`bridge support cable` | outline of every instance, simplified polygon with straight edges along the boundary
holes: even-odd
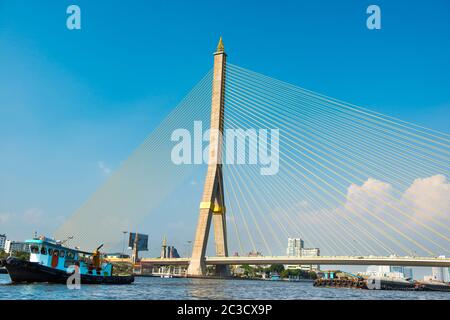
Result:
[[[300,209],[294,205],[298,199],[298,194],[293,196],[293,190],[292,185],[287,179],[283,179],[284,175],[278,175],[276,181],[281,183],[275,184],[275,179],[267,179],[262,183],[255,184],[253,181],[257,181],[260,176],[257,166],[246,166],[246,168],[241,170],[246,177],[245,182],[251,182],[253,188],[251,192],[258,195],[267,202],[267,198],[272,201],[265,209],[267,212],[274,211],[281,212],[281,217],[284,218],[286,225],[292,228],[297,228],[292,232],[285,230],[291,237],[306,234],[301,228],[306,228],[311,236],[308,238],[311,243],[320,244],[320,246],[330,249],[329,245],[333,244],[337,241],[322,241],[328,237],[328,232],[332,233],[331,227],[327,231],[320,234],[316,232],[321,230],[313,227],[314,221],[307,216],[301,217],[307,221],[294,221],[287,212],[295,213]],[[233,128],[240,128],[229,116],[228,120]],[[275,212],[272,214],[276,216],[276,224],[283,225]],[[332,252],[338,252],[340,247],[335,247],[328,251]],[[298,191],[308,198],[308,194],[304,192],[301,187]],[[326,220],[323,225],[328,227],[330,220]],[[285,209],[286,203],[291,204]],[[285,192],[284,197],[280,192],[280,191]],[[286,201],[283,203],[279,202],[282,199]],[[332,221],[335,216],[330,216]],[[290,198],[286,198],[286,195],[290,195]],[[347,245],[353,246],[351,242]],[[288,188],[283,188],[283,186],[288,186]],[[312,201],[310,197],[308,201]]]
[[[322,208],[316,208],[325,210],[322,212],[326,212],[326,210],[331,210],[328,208],[333,208],[334,203],[331,203],[330,200],[326,200],[327,193],[320,193],[312,189],[309,185],[316,183],[312,180],[300,170],[300,171],[290,166],[285,172],[278,174],[275,179],[280,180],[282,176],[286,174],[290,180],[285,182],[286,183],[276,186],[281,190],[283,190],[283,196],[281,196],[281,201],[289,202],[290,201],[295,201],[295,196],[291,199],[285,199],[285,195],[290,193],[289,189],[290,190],[294,189],[296,183],[301,183],[303,187],[298,189],[299,195],[303,193],[302,188],[308,192],[317,197],[309,203],[319,203],[323,202],[326,206]],[[395,251],[391,248],[388,248],[373,235],[370,229],[365,228],[361,231],[368,236],[382,247],[386,253],[391,253]],[[343,218],[348,220],[349,223],[355,226],[356,221],[350,221],[344,214]],[[318,221],[321,224],[326,224],[328,221],[316,220],[316,225]],[[304,184],[299,177],[303,177],[308,183]],[[310,199],[307,192],[306,195],[302,194],[308,199]],[[259,194],[259,188],[253,191]],[[313,225],[314,228],[320,230],[317,225],[315,226]],[[261,188],[265,181],[258,186]],[[359,228],[359,224],[356,224],[357,225]]]
[[[277,199],[266,188],[278,178],[268,177],[265,182],[256,187],[255,166],[252,170],[239,168],[245,180],[251,181],[252,190],[258,189],[265,196],[262,200],[266,207],[270,206],[269,200],[276,207],[287,199],[286,195],[299,188],[316,199],[322,198],[323,202],[317,201],[314,205],[317,214],[322,209],[321,217],[338,217],[337,212],[354,219],[352,224],[343,224],[349,229],[354,229],[357,221],[361,231],[371,230],[376,232],[356,233],[374,244],[381,241],[394,244],[396,249],[384,247],[390,253],[396,253],[398,249],[408,254],[412,253],[411,244],[419,251],[430,255],[448,253],[450,244],[448,206],[449,189],[447,179],[449,173],[450,135],[397,119],[303,89],[229,64],[227,76],[228,80],[226,91],[227,118],[234,127],[257,128],[279,128],[282,136],[280,151],[280,174],[288,171],[297,176],[288,183],[277,183],[278,189],[285,196]],[[435,192],[439,198],[436,206],[427,208],[412,196],[418,187],[428,187],[430,193]],[[287,229],[279,224],[293,222],[284,214],[290,210],[278,210],[278,214],[268,213],[282,232],[286,234]],[[323,228],[328,230],[327,235],[332,234],[324,223]],[[341,229],[343,223],[334,225]],[[354,199],[356,195],[365,199]]]
[[[230,85],[229,90],[234,90],[231,88],[237,88],[241,94],[245,92],[250,96],[255,96],[262,101],[271,102],[275,106],[281,107],[281,112],[290,114],[293,111],[308,119],[314,119],[322,121],[330,120],[334,123],[339,122],[339,128],[346,127],[348,129],[365,135],[372,140],[377,141],[383,140],[384,144],[403,154],[411,154],[420,159],[433,160],[430,165],[440,164],[442,166],[437,169],[449,169],[446,161],[449,158],[439,154],[436,157],[442,158],[445,162],[437,161],[426,154],[431,152],[434,157],[436,153],[416,146],[413,149],[411,144],[407,144],[405,148],[393,135],[374,130],[378,127],[363,126],[359,123],[360,119],[356,120],[347,116],[335,113],[330,113],[329,105],[321,105],[316,102],[312,102],[304,99],[304,97],[298,95],[293,98],[289,96],[289,93],[284,93],[277,92],[275,98],[271,101],[273,89],[255,86],[255,84],[246,82],[239,84],[231,74],[230,77],[230,82],[234,85]],[[316,111],[312,117],[310,109],[309,114],[302,110],[301,106],[306,107],[321,107],[320,120]],[[368,132],[374,134],[367,134]],[[334,130],[337,131],[335,126]]]
[[[409,219],[413,219],[414,221],[435,234],[448,242],[449,238],[418,220],[414,216],[410,216],[405,212],[401,209],[393,205],[388,201],[380,197],[375,193],[369,192],[369,194],[377,200],[382,202],[388,206],[391,209],[404,216]],[[312,153],[315,157],[331,166],[332,166],[338,169],[335,164],[329,161],[321,156],[316,154],[312,151],[304,147],[300,144],[293,140],[293,146],[288,144],[292,150],[300,151],[303,156],[308,158],[314,161],[314,159],[307,153]],[[342,179],[348,183],[352,183],[348,178],[344,177],[339,173],[327,166],[322,164],[321,162],[315,162],[320,165],[327,171],[328,171]],[[429,238],[424,235],[420,232],[416,231],[412,226],[408,225],[407,226],[411,231],[424,238],[438,247],[442,250],[446,249]],[[255,123],[259,121],[256,119],[257,115],[254,109],[250,116]],[[285,130],[284,133],[285,140],[291,140],[285,136],[291,134]],[[394,215],[389,215],[398,222],[402,222]],[[335,179],[331,177],[325,172],[324,175],[329,179]],[[355,179],[360,179],[349,173],[345,171],[345,172]],[[247,104],[246,107],[243,107],[244,112],[249,109]],[[284,124],[282,122],[281,126],[285,128]],[[306,150],[307,152],[302,151],[302,149]],[[294,158],[297,155],[293,154]],[[338,185],[341,182],[337,181]],[[279,123],[276,124],[280,125]]]
[[[416,230],[409,225],[407,225],[407,227],[418,235],[424,238],[437,246],[442,250],[446,250],[446,249]],[[374,198],[380,201],[381,201],[387,205],[387,206],[404,215],[406,215],[406,214],[397,208],[393,206],[388,202],[387,202],[371,192],[369,192],[370,195],[376,197]],[[448,242],[448,238],[447,238],[443,235],[430,228],[416,219],[415,220],[423,226],[432,231],[437,235],[441,237]],[[401,222],[396,216],[389,214],[390,218],[391,217],[398,222]],[[334,180],[332,176],[331,178],[326,172],[322,173],[329,179]],[[307,154],[303,154],[305,157],[310,158]],[[325,170],[329,170],[329,168],[325,166]],[[294,161],[292,158],[288,157],[290,160]],[[414,240],[410,239],[407,240],[412,240],[414,243]],[[283,154],[281,155],[285,156],[287,155]],[[407,218],[412,218],[408,216],[407,216]],[[403,234],[403,236],[407,237],[407,236]],[[370,198],[369,201],[370,203]]]
[[[252,218],[253,224],[253,225],[256,229],[259,236],[259,237],[264,245],[266,252],[268,252],[271,256],[272,254],[272,246],[269,245],[265,236],[254,213],[254,209],[253,208],[250,204],[246,196],[241,197],[246,194],[242,191],[240,184],[243,182],[241,179],[237,178],[237,175],[234,170],[229,170],[229,176],[230,176],[232,180],[232,184],[237,187],[237,192],[241,195],[238,201],[244,202],[246,210],[244,213],[250,213],[250,217]],[[256,247],[255,245],[256,249],[259,249]]]
[[[211,97],[211,88],[212,70],[210,70],[185,97],[166,117],[143,142],[133,152],[90,197],[56,232],[55,236],[59,239],[64,239],[70,236],[74,236],[73,244],[86,249],[98,247],[99,240],[105,243],[105,248],[114,248],[121,245],[121,238],[116,236],[123,230],[137,230],[141,222],[146,219],[183,182],[197,170],[197,166],[178,166],[170,161],[171,147],[171,133],[178,128],[190,128],[195,120],[208,120]]]
[[[340,164],[342,168],[339,167],[333,164],[332,165],[339,170],[341,170],[345,167],[349,169],[350,170],[345,170],[344,172],[349,174],[352,178],[355,178],[355,175],[350,172],[352,170],[362,172],[355,166],[351,167],[350,168],[346,162],[344,162],[338,158],[334,157],[333,160]],[[297,141],[294,141],[294,144],[299,147],[302,148],[310,153],[314,154],[314,152],[300,145],[299,145]],[[304,144],[308,146],[311,146],[304,140],[308,140],[308,138],[304,136],[302,136],[302,144]],[[315,151],[322,152],[322,151],[312,146],[312,147]],[[302,129],[297,127],[297,128],[291,127],[298,130],[296,131],[303,131]],[[330,150],[331,154],[334,153],[332,149],[326,148]],[[441,224],[441,227],[447,228],[448,230],[448,227]],[[231,97],[229,97],[229,100],[235,100]],[[287,135],[289,136],[293,136],[288,132]],[[387,197],[392,197],[389,193]],[[289,123],[285,122],[287,123],[287,127],[289,127]],[[257,106],[261,108],[261,104]],[[382,178],[385,175],[381,174]],[[291,139],[287,138],[287,139],[292,141]],[[438,223],[437,221],[434,222]],[[329,160],[328,163],[330,163]]]
[[[444,146],[448,147],[448,143],[450,143],[450,134],[438,131],[428,128],[409,122],[386,115],[346,102],[317,93],[294,85],[289,83],[278,80],[232,64],[229,64],[229,70],[235,69],[240,71],[240,72],[255,76],[271,83],[276,83],[277,85],[286,87],[298,92],[326,101],[328,101],[336,105],[367,116],[384,121],[390,125],[391,124],[411,130],[417,134],[418,133],[433,138],[429,141],[436,139],[440,141],[445,142]]]
[[[293,115],[291,113],[291,119]],[[339,148],[339,146],[336,146],[336,148]],[[300,127],[299,130],[302,130]],[[342,165],[342,160],[341,163]],[[230,82],[232,82],[231,80]],[[231,97],[230,99],[232,99]],[[303,137],[302,136],[302,138],[303,138]],[[344,164],[345,166],[345,163]],[[426,167],[426,166],[425,165],[425,167]]]
[[[251,245],[251,249],[255,252],[257,251],[256,244],[251,232],[250,231],[249,225],[246,218],[245,211],[242,210],[240,198],[239,200],[233,186],[234,178],[232,182],[228,177],[231,177],[228,175],[229,174],[225,175],[225,179],[229,180],[230,181],[228,190],[232,189],[231,190],[230,194],[232,194],[234,198],[231,198],[227,197],[228,200],[227,200],[231,207],[235,206],[237,208],[243,223],[243,225],[247,233],[248,239]],[[225,172],[229,173],[228,172],[227,169]],[[232,200],[229,199],[234,199]],[[242,250],[241,253],[243,252]]]
[[[318,245],[322,248],[326,248],[331,252],[339,253],[343,248],[352,247],[353,251],[362,253],[365,251],[355,247],[353,242],[346,238],[335,237],[331,239],[330,235],[336,232],[335,224],[339,225],[345,230],[345,226],[333,215],[328,214],[324,207],[319,207],[323,214],[321,216],[327,219],[317,219],[318,214],[315,216],[296,214],[301,208],[295,205],[298,201],[299,195],[311,203],[318,202],[314,200],[303,190],[308,190],[304,184],[299,188],[295,188],[291,181],[284,175],[279,175],[276,183],[271,179],[257,185],[253,188],[253,192],[259,194],[262,198],[266,197],[271,198],[273,205],[268,205],[266,209],[269,212],[273,211],[272,216],[281,213],[279,216],[284,220],[287,226],[296,227],[295,231],[289,233],[291,238],[300,235],[308,235],[306,238],[307,243]],[[247,181],[256,181],[258,177],[259,173],[257,168],[248,167],[250,168],[241,171],[246,172],[253,171],[251,176],[249,175]],[[360,243],[365,243],[363,238],[356,239],[353,233],[346,230],[348,235],[354,241]],[[321,228],[314,227],[320,221]],[[373,249],[366,252],[375,252]],[[285,202],[281,203],[281,199]],[[289,213],[292,213],[292,218]]]
[[[235,214],[235,209],[233,205],[233,201],[230,201],[229,203],[228,216],[226,217],[230,217],[227,219],[229,220],[233,223],[233,227],[234,233],[235,234],[238,245],[239,251],[237,251],[242,253],[245,252],[242,242],[237,222],[237,214]],[[224,187],[224,192],[226,199],[230,199],[230,194],[227,187]]]
[[[252,185],[252,181],[247,179],[241,174],[239,170],[235,170],[236,175],[241,185],[243,190],[247,196],[247,200],[250,200],[252,204],[251,208],[260,213],[260,217],[267,227],[270,233],[272,234],[273,238],[278,244],[283,251],[284,245],[280,238],[280,236],[276,233],[264,214],[262,215],[263,210],[259,201],[256,200],[256,193],[251,191],[250,186]],[[231,166],[232,170],[233,169],[238,167]]]

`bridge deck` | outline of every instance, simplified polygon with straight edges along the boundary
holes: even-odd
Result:
[[[245,264],[254,265],[284,264],[317,265],[378,265],[401,266],[432,267],[450,267],[450,258],[416,257],[357,257],[337,256],[305,257],[270,256],[262,257],[206,257],[206,265],[241,265]],[[147,265],[189,265],[190,258],[156,259],[158,258],[143,258],[140,263]]]

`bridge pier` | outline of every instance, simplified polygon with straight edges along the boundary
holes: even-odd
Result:
[[[226,55],[221,37],[214,56],[214,69],[212,88],[211,116],[209,156],[208,168],[205,180],[202,200],[200,204],[200,210],[191,259],[188,269],[187,275],[195,277],[206,276],[206,268],[205,257],[208,238],[212,219],[214,226],[214,236],[216,255],[222,257],[227,257],[228,253],[226,231],[226,227],[223,178],[222,173],[222,143],[224,124],[224,115],[225,83]],[[228,275],[228,266],[223,266],[218,269],[218,274]]]

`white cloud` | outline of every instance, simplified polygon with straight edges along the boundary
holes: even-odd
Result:
[[[430,218],[438,216],[449,215],[450,211],[450,184],[444,175],[436,175],[429,177],[415,179],[411,185],[399,196],[395,196],[392,185],[382,181],[370,178],[361,185],[352,184],[348,189],[346,200],[344,208],[348,210],[358,210],[362,213],[364,208],[374,213],[381,212],[387,212],[398,216],[398,210],[405,212],[409,215],[414,214],[416,218]]]
[[[437,175],[426,178],[417,178],[412,184],[404,193],[401,200],[407,207],[412,209],[414,214],[422,218],[428,218],[443,215],[450,216],[450,184],[444,175]]]
[[[442,226],[448,225],[448,220],[450,216],[450,184],[444,175],[435,175],[428,177],[415,179],[404,191],[396,189],[389,183],[372,178],[370,178],[361,184],[352,184],[348,187],[344,200],[340,206],[311,210],[311,211],[299,209],[299,218],[309,223],[321,225],[326,221],[330,222],[315,234],[305,229],[306,239],[310,238],[316,242],[326,235],[337,241],[344,250],[346,245],[340,236],[343,231],[353,234],[359,240],[355,244],[373,255],[373,248],[365,247],[361,240],[372,246],[377,250],[381,248],[374,241],[374,237],[395,252],[400,249],[400,244],[422,254],[430,254],[417,245],[418,243],[434,252],[443,252],[449,245],[443,236],[447,235]],[[333,217],[339,221],[335,227],[335,222],[329,218]],[[347,239],[352,238],[348,235]]]
[[[107,175],[111,174],[112,171],[104,162],[100,161],[97,163],[99,168],[102,172],[103,174]]]
[[[348,210],[361,210],[362,207],[375,212],[383,210],[392,202],[392,187],[389,183],[383,182],[373,178],[369,178],[368,180],[364,182],[361,186],[354,184],[350,185],[347,191],[346,201],[344,208]]]

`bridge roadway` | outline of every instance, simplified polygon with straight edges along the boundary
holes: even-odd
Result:
[[[400,266],[431,267],[450,267],[450,258],[424,257],[404,257],[392,256],[388,257],[376,256],[330,256],[308,257],[269,256],[247,257],[236,257],[206,257],[206,264],[209,265],[266,265],[275,264],[298,265],[377,265]],[[156,258],[143,258],[140,262],[144,265],[157,265],[161,266],[165,265],[180,266],[189,264],[191,258],[168,258],[164,259]]]

